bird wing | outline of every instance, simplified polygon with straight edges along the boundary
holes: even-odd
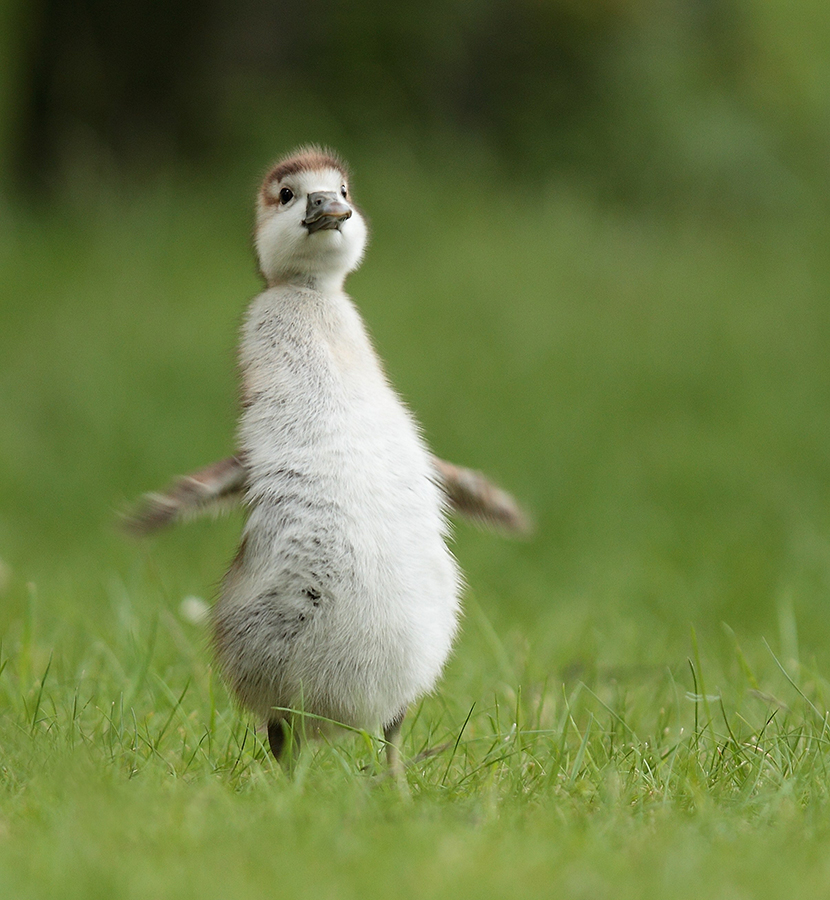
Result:
[[[165,526],[209,514],[217,514],[242,502],[247,476],[243,455],[239,454],[220,460],[184,476],[177,477],[161,491],[144,494],[133,508],[127,511],[122,518],[122,524],[127,531],[136,535],[149,534]]]
[[[221,460],[174,480],[161,491],[147,493],[121,519],[126,531],[136,535],[150,534],[166,526],[210,514],[216,514],[243,503],[247,477],[244,455],[240,453]],[[445,494],[452,510],[480,527],[490,528],[513,536],[528,535],[532,529],[529,518],[516,499],[479,472],[432,457],[437,482]]]
[[[481,472],[453,464],[434,456],[432,462],[452,510],[477,525],[515,536],[529,535],[532,531],[531,519],[513,496],[490,480]]]

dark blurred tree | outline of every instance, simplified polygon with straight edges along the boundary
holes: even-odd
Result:
[[[114,3],[107,0],[43,0],[33,17],[27,62],[21,80],[25,99],[20,116],[13,164],[21,177],[31,185],[46,179],[66,159],[89,152],[124,161],[164,155],[187,158],[207,147],[210,138],[202,111],[207,97],[204,86],[211,62],[207,55],[214,19],[207,7],[197,13],[191,4],[161,0],[130,0]]]
[[[205,0],[198,4],[181,0],[42,0],[29,22],[28,50],[20,72],[20,113],[12,138],[12,171],[24,185],[44,184],[85,155],[132,168],[203,160],[245,144],[263,120],[276,127],[302,117],[303,107],[321,110],[352,141],[370,141],[390,132],[467,134],[487,146],[508,165],[530,173],[570,169],[640,191],[656,180],[665,188],[692,159],[692,182],[710,165],[731,173],[744,167],[757,135],[744,129],[737,145],[718,132],[717,114],[748,121],[752,115],[743,97],[752,45],[739,0],[423,0],[418,4],[379,3],[374,0]]]

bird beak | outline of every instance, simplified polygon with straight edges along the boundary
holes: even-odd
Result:
[[[308,194],[306,216],[302,222],[310,234],[326,229],[331,230],[339,230],[343,222],[352,215],[352,209],[334,192],[325,192],[321,191]]]

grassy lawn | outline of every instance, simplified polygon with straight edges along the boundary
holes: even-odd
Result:
[[[463,634],[440,687],[404,724],[410,797],[382,778],[382,747],[374,736],[351,735],[304,750],[292,779],[272,763],[251,721],[236,711],[212,667],[202,626],[188,618],[186,597],[212,599],[238,537],[240,518],[198,523],[138,544],[117,534],[113,513],[132,497],[233,449],[235,332],[242,308],[259,287],[249,250],[251,173],[210,184],[157,183],[146,190],[83,192],[49,213],[6,208],[0,223],[0,892],[13,898],[458,897],[691,897],[826,896],[830,879],[830,680],[830,261],[827,223],[816,211],[688,217],[613,209],[564,186],[495,186],[475,171],[436,182],[417,167],[354,160],[359,198],[373,222],[373,241],[363,268],[350,282],[395,383],[419,416],[436,453],[487,471],[525,500],[538,525],[533,540],[514,544],[459,523],[455,549],[468,578]]]

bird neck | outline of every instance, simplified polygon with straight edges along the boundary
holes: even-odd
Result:
[[[316,274],[297,274],[286,274],[268,280],[268,288],[280,287],[297,288],[313,291],[324,296],[330,296],[342,293],[345,280],[345,274],[336,273]]]

